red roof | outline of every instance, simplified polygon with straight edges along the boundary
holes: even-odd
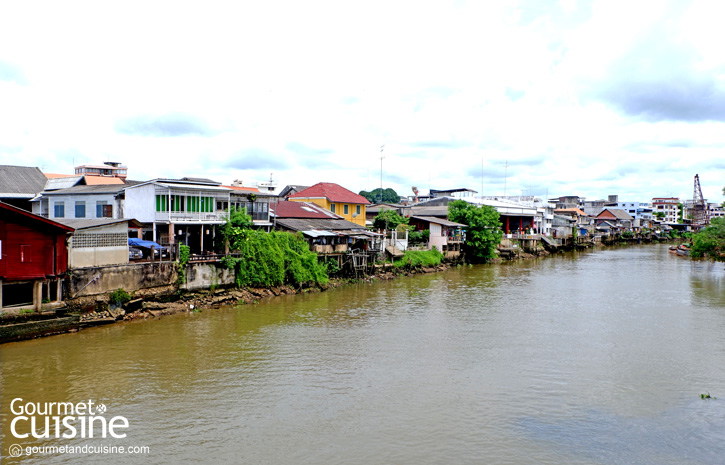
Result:
[[[313,203],[309,202],[281,201],[275,204],[271,204],[271,208],[274,212],[275,216],[279,218],[300,218],[323,219],[340,219],[341,217]]]
[[[52,228],[60,229],[69,232],[73,232],[74,228],[65,225],[30,212],[8,204],[0,202],[0,210],[5,210],[0,212],[0,218],[4,219],[6,215],[10,215],[14,214],[18,216],[26,218],[30,222],[44,223],[45,226]]]
[[[234,190],[248,191],[253,192],[260,192],[258,188],[253,187],[239,186],[227,186],[223,185],[220,187],[223,187]]]
[[[327,198],[330,202],[341,203],[360,204],[367,205],[371,203],[366,198],[351,191],[337,184],[321,182],[290,196],[289,198]]]

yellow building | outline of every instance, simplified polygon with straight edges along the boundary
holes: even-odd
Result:
[[[326,183],[322,182],[314,185],[290,196],[288,200],[292,201],[311,202],[316,204],[347,220],[364,227],[366,226],[366,206],[371,203],[364,197],[346,189],[339,185],[334,183]]]

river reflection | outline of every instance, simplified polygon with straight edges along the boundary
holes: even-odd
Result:
[[[621,464],[717,464],[725,454],[725,267],[721,264],[695,262],[670,255],[664,245],[601,250],[502,265],[462,267],[442,273],[346,287],[322,293],[274,298],[252,305],[167,317],[154,322],[135,322],[2,346],[2,455],[15,440],[19,445],[100,443],[150,446],[150,454],[135,456],[25,456],[26,463],[96,463],[100,461],[146,463],[318,463],[363,464],[382,463]],[[17,396],[35,402],[95,400],[106,404],[110,413],[129,418],[127,439],[16,440],[9,436],[10,401]],[[699,394],[709,392],[720,399],[702,400]]]

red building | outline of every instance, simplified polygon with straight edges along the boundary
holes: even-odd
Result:
[[[41,310],[43,299],[51,302],[62,300],[60,276],[67,271],[68,259],[66,241],[67,234],[73,232],[72,228],[13,206],[0,202],[0,307],[27,306],[32,305],[35,310]]]

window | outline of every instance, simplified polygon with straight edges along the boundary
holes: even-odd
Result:
[[[349,205],[347,204],[345,204],[343,208],[344,214],[347,215],[349,214]]]
[[[32,252],[31,245],[20,245],[20,262],[25,263],[29,263],[31,262]]]
[[[361,211],[361,207],[362,206],[358,205],[356,207],[356,214],[360,215]]]
[[[165,195],[156,195],[156,211],[168,211],[168,205],[167,196]]]
[[[182,212],[186,210],[185,199],[183,196],[177,195],[172,195],[170,199],[171,211],[178,212]]]
[[[333,213],[336,213],[336,206],[333,202],[333,204],[331,204],[331,209],[329,210]]]
[[[113,212],[112,205],[108,205],[107,201],[96,201],[96,218],[112,218]]]
[[[86,216],[86,203],[83,201],[76,201],[75,204],[75,218],[85,218]]]
[[[56,202],[58,203],[54,203],[54,217],[59,218],[64,218],[65,214],[64,209],[64,203],[62,202]]]

